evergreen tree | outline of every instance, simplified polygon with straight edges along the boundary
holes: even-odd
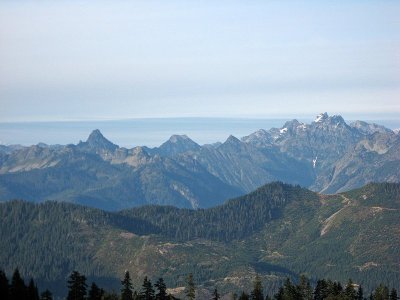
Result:
[[[246,294],[243,290],[239,298],[239,300],[249,300],[250,298],[248,294]]]
[[[360,285],[358,289],[356,299],[359,300],[363,300],[364,298],[362,286]]]
[[[306,287],[306,289],[305,300],[312,300],[313,298],[313,292],[312,287],[309,281],[308,280]]]
[[[272,300],[270,296],[268,295],[266,295],[265,300]]]
[[[39,300],[39,294],[38,289],[34,282],[32,278],[31,277],[27,290],[27,294],[28,298],[26,299],[33,300]]]
[[[232,299],[234,300],[238,300],[238,296],[236,292],[234,292],[232,296]]]
[[[343,291],[343,288],[340,282],[335,282],[333,285],[333,295],[338,296],[336,295],[340,295]]]
[[[348,282],[345,288],[344,294],[351,300],[355,300],[356,298],[356,296],[352,280],[353,279],[349,278]]]
[[[287,300],[293,300],[302,299],[295,286],[292,285],[290,280],[288,277],[285,282],[283,287],[284,291],[284,299]]]
[[[164,300],[168,299],[168,297],[166,291],[166,284],[164,282],[163,278],[160,277],[155,284],[155,286],[158,290],[156,297],[157,300]]]
[[[284,288],[281,286],[278,291],[274,296],[274,299],[277,300],[284,300]]]
[[[220,295],[217,290],[217,288],[215,288],[213,294],[213,300],[219,300],[220,299]]]
[[[150,280],[148,280],[147,275],[144,279],[144,281],[142,287],[142,292],[140,295],[140,299],[147,300],[153,300],[154,298],[154,290],[152,286],[152,284]]]
[[[121,291],[121,300],[132,300],[133,290],[133,288],[130,276],[129,271],[126,271],[124,277],[124,278],[121,282],[121,283],[123,287]]]
[[[323,279],[322,280],[318,280],[317,283],[316,287],[314,291],[314,300],[324,300],[328,295],[328,286],[327,282]]]
[[[0,299],[9,300],[10,287],[9,284],[8,280],[4,271],[0,270]]]
[[[264,300],[263,291],[263,287],[262,285],[260,276],[257,274],[254,281],[253,285],[253,289],[251,293],[251,299],[254,300]]]
[[[376,300],[384,300],[383,295],[383,288],[382,284],[379,284],[375,290],[373,294],[373,299]]]
[[[13,300],[17,300],[26,299],[27,297],[27,288],[23,280],[20,275],[18,268],[17,267],[14,272],[12,277],[10,289],[10,299]]]
[[[43,300],[53,300],[52,295],[52,294],[47,288],[42,294],[41,292],[41,296],[40,299]]]
[[[102,294],[103,294],[101,289],[97,286],[95,282],[92,282],[91,288],[90,289],[88,293],[88,300],[101,300]]]
[[[310,283],[304,274],[302,275],[301,275],[299,284],[297,287],[297,294],[302,298],[300,299],[308,300],[312,300],[312,288]]]
[[[389,290],[387,286],[384,286],[382,291],[382,295],[384,300],[389,300]]]
[[[187,297],[192,300],[195,299],[195,287],[193,278],[193,274],[191,272],[186,279],[187,288],[185,292]]]
[[[70,276],[68,281],[68,286],[69,290],[68,293],[67,300],[84,300],[86,295],[86,290],[87,286],[86,282],[86,278],[84,275],[80,275],[80,273],[76,271],[73,271]]]
[[[395,288],[392,288],[390,295],[390,300],[397,300],[397,292]]]

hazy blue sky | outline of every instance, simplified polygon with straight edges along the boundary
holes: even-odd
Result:
[[[188,117],[192,116],[263,117],[313,116],[320,112],[338,113],[347,118],[400,118],[400,1],[199,1],[117,1],[36,1],[0,1],[0,121],[111,119],[142,117]]]

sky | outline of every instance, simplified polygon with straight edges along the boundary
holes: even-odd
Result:
[[[289,117],[310,118],[321,112],[343,115],[346,119],[400,119],[400,1],[394,1],[196,1],[120,1],[76,1],[72,0],[48,1],[7,1],[0,1],[0,122],[88,120],[103,120],[132,118],[207,117],[281,118]]]

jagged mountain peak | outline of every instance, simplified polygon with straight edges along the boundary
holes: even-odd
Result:
[[[329,116],[326,111],[325,113],[323,113],[319,114],[313,122],[314,123],[323,123],[328,121],[331,122],[337,122],[346,123],[341,115],[337,115]]]
[[[322,122],[323,121],[327,119],[328,119],[329,116],[328,115],[326,111],[325,113],[323,113],[319,114],[313,122],[316,123]]]
[[[227,139],[224,144],[239,144],[242,142],[239,139],[232,135],[230,135]]]
[[[114,150],[118,148],[118,146],[114,144],[104,137],[102,133],[101,133],[99,129],[94,129],[91,133],[86,141],[87,142],[81,142],[77,145],[80,150],[92,152],[96,152],[99,150],[116,151]]]
[[[106,139],[100,131],[99,129],[96,129],[92,131],[89,136],[86,142],[88,142],[88,143],[97,141],[102,140],[106,140]]]
[[[336,128],[341,127],[349,127],[344,120],[342,116],[338,115],[329,116],[327,113],[323,113],[319,115],[318,115],[316,119],[313,121],[312,126],[315,127],[321,127],[319,126],[326,127],[332,127]]]

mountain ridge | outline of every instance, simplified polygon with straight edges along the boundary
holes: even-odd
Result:
[[[280,128],[262,129],[239,139],[231,135],[221,144],[201,146],[185,135],[174,135],[159,147],[149,148],[144,146],[127,149],[114,144],[105,138],[98,129],[94,130],[85,142],[81,142],[76,145],[58,146],[34,146],[0,152],[0,201],[21,197],[30,193],[29,199],[40,201],[51,199],[62,199],[98,203],[98,208],[105,208],[105,203],[111,201],[110,207],[117,209],[127,208],[147,203],[175,205],[181,207],[206,207],[215,205],[226,199],[219,197],[232,197],[247,193],[268,182],[278,180],[310,188],[315,191],[332,193],[359,187],[371,181],[385,181],[398,182],[400,177],[397,167],[399,163],[399,135],[382,126],[359,121],[348,125],[341,116],[324,113],[318,116],[314,122],[307,124],[294,120],[288,121]],[[56,193],[46,193],[46,174],[53,174],[48,184],[67,188]],[[32,172],[42,181],[29,180],[26,187],[22,183]],[[81,184],[75,186],[71,183],[90,182],[81,176],[93,178],[91,185],[86,187]],[[109,178],[110,183],[95,184],[94,177],[101,178]],[[82,162],[82,166],[68,165],[68,160]],[[379,133],[381,138],[372,138]],[[68,177],[62,175],[64,171],[68,173]],[[379,166],[378,170],[374,170],[375,165]],[[201,180],[196,180],[196,176],[200,176]],[[99,160],[89,155],[97,156]],[[390,149],[383,153],[383,149]],[[113,175],[109,176],[105,171]]]

